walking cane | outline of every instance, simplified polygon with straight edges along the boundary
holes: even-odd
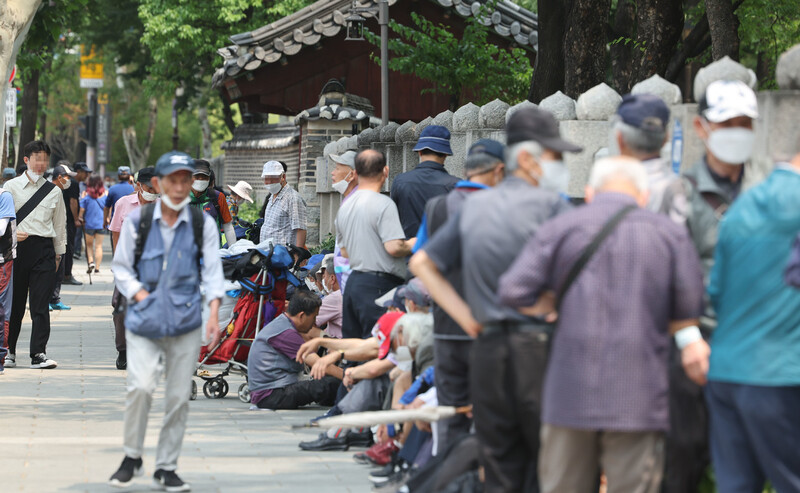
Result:
[[[88,243],[86,237],[86,229],[84,226],[83,230],[83,234],[84,246],[86,260],[87,262],[87,272],[89,276],[89,281],[92,286],[91,269],[88,269],[91,265],[89,261],[88,253]]]

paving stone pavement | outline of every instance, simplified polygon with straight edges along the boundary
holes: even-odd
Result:
[[[7,369],[0,377],[0,415],[3,425],[0,435],[0,492],[120,492],[105,482],[121,463],[125,383],[125,372],[116,370],[113,364],[116,358],[110,302],[113,287],[109,253],[100,273],[92,275],[94,284],[89,285],[80,260],[75,263],[76,277],[84,282],[83,286],[63,286],[62,299],[72,310],[52,313],[48,356],[59,362],[55,370],[34,370],[29,368],[28,349],[31,320],[26,316],[18,346],[18,368]],[[237,397],[236,390],[245,378],[233,375],[229,380],[231,390],[224,399],[205,399],[201,384],[198,400],[191,402],[188,426],[178,471],[194,492],[262,492],[266,491],[352,493],[370,491],[367,468],[352,461],[354,451],[309,453],[298,450],[297,442],[316,438],[319,429],[291,429],[291,424],[300,424],[321,413],[322,409],[306,409],[295,411],[250,411]],[[145,475],[124,491],[150,491],[158,432],[163,414],[163,392],[160,387],[155,396],[145,443]]]

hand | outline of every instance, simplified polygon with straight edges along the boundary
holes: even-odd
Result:
[[[344,378],[343,376],[342,384],[349,390],[355,385],[356,381],[352,376],[353,368],[347,368],[344,373]]]
[[[700,339],[684,347],[681,353],[682,365],[687,375],[692,381],[701,386],[706,384],[707,380],[707,375],[709,367],[710,348],[706,340]]]
[[[319,380],[325,377],[327,370],[330,365],[335,365],[336,360],[331,357],[334,356],[330,354],[318,359],[311,368],[310,375],[312,379]]]
[[[138,303],[142,301],[148,296],[149,296],[149,292],[144,289],[140,289],[133,297],[134,301]]]
[[[303,343],[300,347],[297,353],[296,358],[297,363],[304,363],[306,357],[311,354],[316,354],[321,346],[322,338],[316,338]]]
[[[547,322],[552,323],[556,322],[558,318],[558,313],[556,310],[555,292],[547,290],[541,294],[533,306],[521,308],[519,310],[522,314],[534,317],[543,317]]]
[[[221,333],[218,320],[218,317],[213,314],[208,321],[206,325],[206,339],[208,342],[208,347],[212,348],[216,346],[219,342],[221,337]]]
[[[375,439],[376,443],[383,443],[387,442],[390,438],[388,434],[388,430],[386,425],[380,425],[375,435]]]
[[[483,325],[473,318],[471,316],[470,319],[466,325],[462,325],[462,329],[472,338],[477,338],[483,330]]]
[[[76,218],[74,222],[76,228],[80,228],[83,223],[83,220],[80,218]]]
[[[55,261],[55,270],[58,271],[62,257],[62,256],[58,255],[60,256],[56,256]]]
[[[18,243],[23,241],[29,237],[28,233],[20,231],[17,231],[17,239]]]

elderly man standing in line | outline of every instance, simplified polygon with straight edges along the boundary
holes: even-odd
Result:
[[[448,193],[454,188],[459,179],[447,173],[444,167],[446,157],[452,155],[450,143],[450,132],[444,126],[431,125],[424,128],[413,151],[418,153],[420,162],[415,169],[401,174],[394,178],[391,188],[391,197],[397,205],[402,225],[407,238],[415,237],[421,222],[425,205],[430,198]]]
[[[31,368],[50,369],[57,367],[57,362],[46,357],[46,348],[50,333],[49,301],[53,293],[61,255],[66,252],[66,210],[61,189],[42,178],[49,164],[50,147],[44,141],[33,141],[25,145],[23,152],[27,170],[20,176],[5,183],[4,188],[12,194],[16,209],[18,249],[14,267],[13,295],[8,344],[9,353],[6,357],[5,368],[16,366],[16,347],[29,294],[32,325],[30,344]]]
[[[269,161],[263,165],[262,176],[266,189],[270,194],[265,204],[264,221],[260,233],[260,243],[271,238],[276,245],[284,245],[289,244],[305,248],[307,230],[306,215],[306,205],[299,193],[287,184],[285,168],[279,161]]]
[[[342,195],[341,206],[347,201],[358,188],[358,176],[355,169],[355,161],[356,151],[349,150],[340,155],[335,155],[331,154],[330,159],[334,162],[334,167],[331,173],[332,184],[332,188]],[[336,243],[334,249],[334,265],[336,278],[341,292],[344,293],[346,282],[350,274],[350,264],[348,259],[342,256],[340,246]]]
[[[557,121],[551,113],[537,108],[516,111],[507,122],[506,178],[494,188],[474,194],[465,201],[460,214],[452,217],[411,260],[410,268],[425,284],[434,300],[472,337],[476,337],[470,361],[470,385],[476,433],[480,442],[480,458],[486,474],[485,490],[489,493],[502,492],[539,492],[536,467],[539,445],[539,416],[541,386],[546,362],[548,333],[544,324],[511,308],[497,305],[496,298],[499,278],[507,269],[525,243],[545,221],[570,208],[560,194],[565,193],[569,175],[561,160],[563,152],[579,152],[581,148],[560,138]],[[462,270],[464,297],[460,295],[446,277],[458,269]]]
[[[542,400],[542,448],[539,461],[540,484],[544,493],[583,493],[595,486],[598,469],[607,475],[609,492],[659,492],[663,472],[664,432],[669,428],[668,385],[669,335],[674,332],[682,349],[687,373],[699,383],[704,383],[708,346],[701,338],[682,346],[681,337],[695,332],[702,309],[703,280],[699,260],[686,230],[663,215],[640,209],[647,205],[647,175],[637,159],[618,157],[595,162],[586,191],[588,205],[569,212],[542,226],[500,280],[499,302],[528,314],[542,313],[536,305],[541,298],[552,299],[558,318],[547,369]]]
[[[389,174],[384,155],[380,151],[367,150],[359,152],[355,159],[355,169],[359,179],[359,188],[339,210],[335,222],[337,235],[336,240],[344,257],[348,258],[352,269],[343,298],[343,324],[342,337],[347,338],[368,338],[373,327],[383,312],[382,308],[375,304],[374,300],[403,283],[406,272],[405,258],[411,254],[415,239],[406,240],[400,221],[397,207],[393,201],[380,193]]]
[[[118,183],[108,188],[108,192],[104,209],[104,217],[103,226],[107,227],[112,219],[115,207],[117,201],[123,197],[134,193],[134,188],[130,181],[130,167],[126,166],[120,166],[117,171],[118,175]]]
[[[732,206],[721,224],[708,291],[718,317],[718,325],[712,337],[708,383],[705,395],[709,408],[711,454],[719,492],[761,491],[767,478],[778,492],[800,492],[800,427],[797,422],[800,411],[800,291],[785,282],[784,270],[791,255],[792,244],[800,228],[800,153],[789,163],[781,163],[764,182],[741,195]]]

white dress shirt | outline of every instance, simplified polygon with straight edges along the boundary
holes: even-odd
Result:
[[[201,288],[204,293],[206,302],[216,299],[220,299],[224,294],[224,279],[219,251],[219,235],[216,223],[212,218],[204,214],[203,235],[203,262],[201,276]],[[132,221],[124,221],[112,263],[112,270],[118,290],[130,300],[145,286],[138,280],[138,275],[133,266],[134,258],[134,252],[137,234]],[[171,227],[161,220],[161,202],[159,198],[155,203],[153,218],[153,223],[159,225],[161,236],[163,240],[165,256],[169,254],[174,238],[176,229],[181,222],[185,222],[191,226],[191,218],[189,206],[184,207],[179,214],[177,221]]]
[[[27,235],[53,238],[55,255],[63,255],[66,250],[66,208],[63,197],[62,190],[56,185],[21,223],[18,220],[17,231],[29,234]],[[43,177],[39,177],[35,183],[31,182],[26,171],[22,175],[6,182],[3,188],[11,193],[15,203],[15,211],[19,211],[22,206],[27,202],[46,181]],[[19,244],[19,247],[24,248],[24,241]]]

